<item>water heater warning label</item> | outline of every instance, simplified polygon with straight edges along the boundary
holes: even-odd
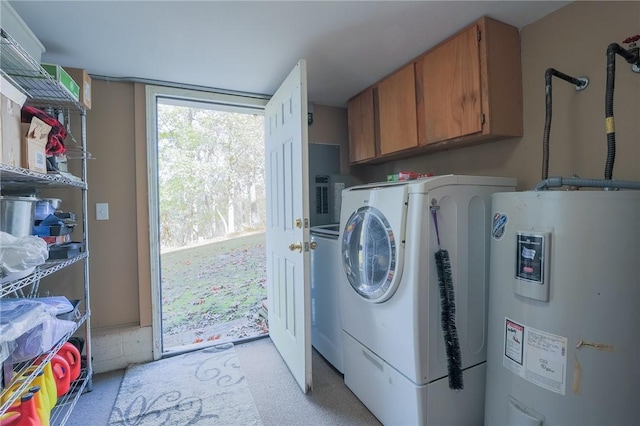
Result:
[[[507,319],[506,323],[505,346],[505,355],[513,361],[521,365],[523,364],[524,327],[514,322]]]
[[[545,332],[505,318],[505,333],[503,366],[531,383],[557,393],[565,395],[566,365],[568,338]]]
[[[516,278],[536,283],[543,283],[544,273],[544,250],[545,246],[544,241],[544,236],[535,234],[523,233],[518,232],[516,236]]]

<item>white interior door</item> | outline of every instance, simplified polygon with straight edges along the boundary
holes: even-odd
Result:
[[[270,337],[304,393],[312,390],[311,348],[310,291],[308,176],[307,89],[306,82],[306,62],[301,59],[265,107],[267,226],[266,234],[268,315]]]

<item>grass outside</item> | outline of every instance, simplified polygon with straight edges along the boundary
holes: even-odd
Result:
[[[163,339],[165,348],[216,340],[230,341],[267,333],[268,329],[266,321],[259,313],[262,301],[266,299],[266,266],[265,233],[261,232],[226,240],[169,252],[161,255],[162,278],[163,328]]]

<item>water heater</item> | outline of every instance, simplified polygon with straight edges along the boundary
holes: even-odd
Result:
[[[637,392],[640,381],[640,191],[581,191],[502,192],[492,195],[493,225],[491,239],[487,369],[485,425],[631,425],[640,422],[640,399]]]

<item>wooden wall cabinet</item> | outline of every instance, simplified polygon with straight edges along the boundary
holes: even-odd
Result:
[[[411,63],[380,82],[377,87],[377,107],[378,115],[380,155],[393,153],[418,146],[418,140],[416,107],[416,85],[414,64]]]
[[[373,88],[369,88],[349,100],[347,105],[348,113],[349,155],[349,159],[351,163],[358,163],[375,158],[376,152],[375,130],[374,109],[374,97]]]
[[[519,33],[517,28],[486,17],[482,17],[392,74],[354,97],[348,103],[350,163],[373,163],[460,147],[481,142],[523,136],[522,80]]]
[[[523,136],[521,66],[519,33],[515,27],[484,17],[426,53],[416,61],[416,74],[419,144],[424,145],[438,145],[444,148],[476,142]]]
[[[371,161],[382,156],[399,152],[418,146],[417,114],[416,109],[416,81],[414,64],[410,63],[404,67],[373,86],[368,88],[351,99],[347,102],[349,136],[350,160],[352,164]]]

